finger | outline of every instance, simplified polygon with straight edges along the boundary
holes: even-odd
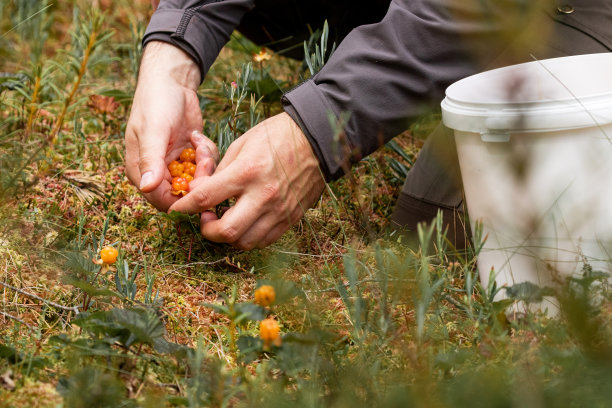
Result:
[[[126,134],[125,145],[126,143],[125,162],[125,171],[128,178],[133,185],[139,186],[140,182],[140,172],[138,166],[139,155],[138,154],[138,144],[135,136],[131,136],[128,131]]]
[[[207,157],[209,158],[200,159],[196,165],[196,170],[194,174],[194,182],[196,182],[196,185],[200,184],[203,178],[211,176],[215,170],[215,160],[211,157]]]
[[[235,205],[228,210],[224,214],[220,219],[207,222],[201,225],[200,229],[203,236],[209,240],[214,242],[233,243],[239,241],[242,237],[260,217],[262,212],[261,209],[265,203],[258,200],[251,200],[248,196],[244,196],[237,201]]]
[[[264,238],[256,244],[255,248],[264,248],[272,244],[278,240],[290,227],[283,223],[279,223],[276,227],[272,228]]]
[[[255,248],[264,248],[277,240],[289,229],[302,218],[304,214],[301,208],[298,205],[291,213],[287,213],[279,218],[279,213],[271,212],[257,220],[243,235],[236,243],[236,246],[244,250],[249,250]]]
[[[164,172],[166,165],[166,155],[168,146],[167,137],[163,137],[163,131],[154,132],[145,130],[145,134],[138,137],[138,154],[139,152],[138,165],[141,178],[139,184],[140,191],[148,193],[152,191],[158,187],[164,176]],[[166,133],[169,134],[169,129]]]
[[[157,210],[166,212],[172,204],[178,201],[178,197],[171,194],[171,185],[167,180],[163,180],[160,184],[158,188],[149,193],[143,193],[144,196]]]
[[[195,129],[191,134],[191,142],[194,147],[197,153],[198,147],[207,147],[209,152],[211,153],[215,163],[219,163],[219,152],[217,147],[215,143],[207,137],[200,132]]]
[[[234,243],[231,245],[243,250],[250,250],[256,248],[262,248],[266,246],[268,235],[273,231],[279,230],[281,235],[290,227],[288,222],[284,220],[279,221],[277,217],[273,214],[267,214],[259,219]]]
[[[206,223],[213,221],[218,220],[218,218],[215,212],[211,211],[206,211],[201,213],[200,218],[200,225],[204,225]]]
[[[217,172],[213,176],[199,178],[202,180],[197,182],[195,188],[186,195],[171,206],[169,210],[192,214],[207,211],[225,200],[239,195],[242,191],[242,187],[236,183],[237,177],[231,169],[227,169],[227,171]]]

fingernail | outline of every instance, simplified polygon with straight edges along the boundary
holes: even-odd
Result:
[[[195,130],[192,132],[192,136],[198,137],[199,138],[203,137],[203,134],[197,130]]]
[[[142,175],[140,185],[140,189],[146,188],[152,181],[153,177],[153,173],[151,171],[147,171]]]

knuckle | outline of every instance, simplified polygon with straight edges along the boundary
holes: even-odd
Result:
[[[262,189],[261,193],[263,198],[267,201],[275,199],[278,199],[280,196],[280,187],[278,183],[267,183]]]
[[[263,165],[259,163],[255,162],[251,163],[250,163],[244,167],[243,171],[243,175],[245,179],[250,180],[256,179],[259,176],[263,169]]]
[[[235,246],[240,249],[242,250],[249,251],[255,248],[256,246],[254,242],[248,241],[244,241],[240,240],[242,241],[238,241]]]
[[[239,232],[235,227],[231,226],[227,226],[220,230],[219,235],[220,239],[224,242],[231,243],[233,243],[237,241],[239,237]]]
[[[191,195],[192,193],[192,197],[198,204],[208,206],[213,205],[209,202],[211,201],[211,196],[209,192],[205,189],[200,188],[190,192]]]

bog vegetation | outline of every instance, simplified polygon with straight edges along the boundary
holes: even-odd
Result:
[[[608,406],[612,398],[612,306],[605,273],[588,268],[556,289],[563,311],[557,320],[535,313],[513,316],[502,313],[511,301],[537,301],[546,290],[529,285],[501,288],[480,286],[474,266],[482,237],[477,234],[467,254],[458,254],[445,239],[439,220],[424,226],[411,238],[389,232],[388,219],[403,178],[415,158],[429,122],[425,120],[359,164],[348,178],[329,185],[323,197],[304,219],[267,250],[244,252],[202,240],[193,218],[179,214],[161,214],[151,208],[124,176],[122,141],[141,52],[140,40],[151,12],[149,0],[81,1],[0,0],[0,406],[11,407],[321,406],[336,407],[377,406],[479,407]],[[334,47],[323,29],[313,32],[305,62],[289,60],[253,45],[235,33],[199,90],[205,133],[218,143],[222,152],[249,127],[281,110],[278,100],[282,92],[318,70]],[[506,291],[510,300],[494,301],[498,291]]]

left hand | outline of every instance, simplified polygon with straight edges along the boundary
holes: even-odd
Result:
[[[242,249],[262,248],[272,243],[301,218],[318,199],[325,185],[318,162],[307,139],[297,124],[284,112],[260,123],[232,143],[223,159],[212,176],[196,177],[191,183],[191,192],[176,202],[168,209],[189,213],[201,213],[201,232],[204,237],[215,242],[229,243]],[[210,209],[232,197],[236,198],[235,204],[219,218]]]

